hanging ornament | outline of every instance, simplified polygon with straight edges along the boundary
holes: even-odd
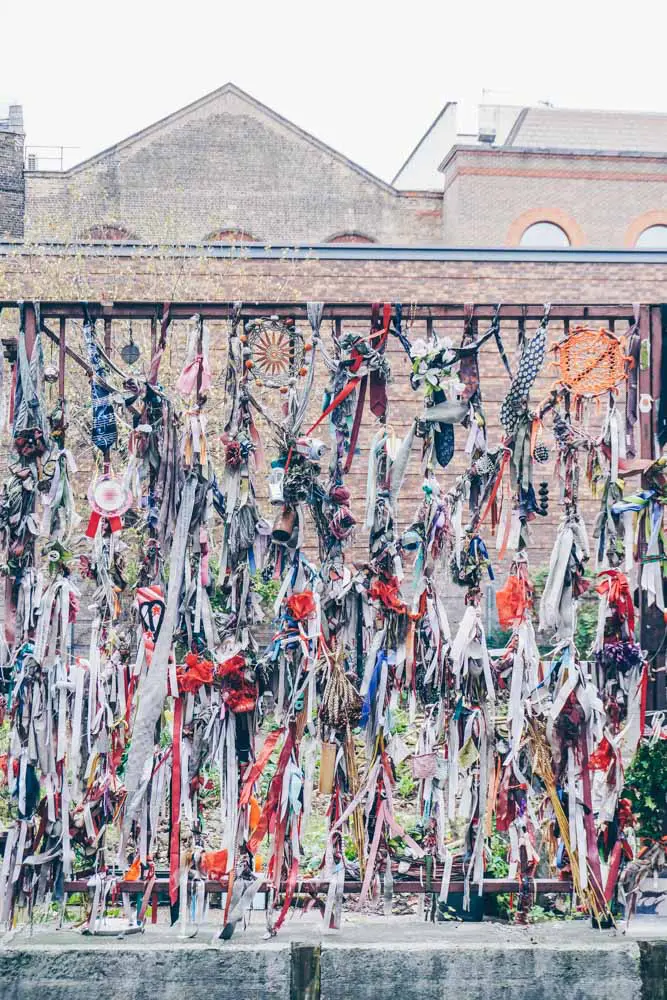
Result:
[[[557,358],[556,362],[560,372],[560,382],[576,396],[596,397],[607,391],[611,390],[624,381],[633,359],[624,353],[623,345],[620,339],[608,329],[601,328],[597,330],[584,326],[578,326],[562,341],[556,346]]]
[[[133,334],[132,321],[130,320],[128,324],[128,329],[129,341],[121,349],[120,353],[123,360],[127,365],[134,365],[140,356],[140,349],[133,339]]]
[[[94,538],[97,532],[100,520],[105,519],[109,522],[111,532],[118,532],[122,527],[121,515],[128,510],[132,502],[132,496],[123,482],[117,479],[111,474],[103,475],[92,483],[88,495],[92,511],[85,536]]]
[[[288,318],[283,321],[276,316],[272,316],[267,319],[262,318],[248,322],[245,327],[245,340],[243,353],[245,370],[249,377],[271,388],[285,388],[295,378],[307,374],[307,368],[303,365],[307,347],[302,336],[297,330],[293,319]]]

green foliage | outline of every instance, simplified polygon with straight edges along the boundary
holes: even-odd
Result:
[[[393,733],[401,735],[407,733],[410,728],[409,719],[409,715],[407,711],[400,707],[397,707],[391,712],[389,729]]]
[[[507,836],[494,830],[487,847],[487,856],[485,868],[485,875],[489,878],[505,878],[509,872],[508,854],[509,850],[509,842]],[[499,893],[494,898],[493,915],[501,919],[510,919],[510,895],[506,893]]]
[[[487,633],[487,646],[492,649],[501,650],[505,648],[509,642],[512,634],[512,630],[504,630],[499,627],[495,627]]]
[[[271,609],[278,595],[280,585],[280,581],[272,579],[265,580],[259,571],[253,576],[253,588],[258,595],[264,608]]]
[[[411,762],[404,761],[396,767],[396,776],[397,780],[396,787],[397,793],[400,798],[406,799],[410,799],[415,795],[417,788],[417,784],[412,774],[411,767]]]
[[[633,810],[639,821],[637,832],[641,838],[658,839],[667,834],[667,740],[658,740],[652,743],[641,743],[634,760],[625,777],[626,782],[623,795],[631,800]]]
[[[586,659],[591,657],[591,650],[597,629],[598,613],[598,601],[597,596],[586,593],[580,600],[577,615],[577,620],[575,634],[575,645],[580,658]]]
[[[494,830],[489,842],[487,860],[485,868],[486,875],[490,878],[503,878],[507,876],[509,871],[509,865],[507,859],[509,847],[508,837]]]

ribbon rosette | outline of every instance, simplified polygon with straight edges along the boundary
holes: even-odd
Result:
[[[101,520],[104,519],[108,521],[112,532],[118,532],[122,527],[121,515],[128,510],[132,502],[132,496],[124,484],[111,475],[104,475],[96,480],[91,486],[88,495],[89,502],[92,509],[91,516],[85,533],[87,537],[94,538]]]

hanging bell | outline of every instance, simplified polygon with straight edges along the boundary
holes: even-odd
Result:
[[[140,356],[140,349],[134,341],[133,335],[132,323],[130,319],[128,327],[128,331],[129,339],[128,343],[121,348],[120,352],[122,360],[128,365],[134,365]]]
[[[55,365],[49,364],[45,366],[43,372],[44,381],[48,383],[52,384],[58,381],[59,374],[58,369]]]

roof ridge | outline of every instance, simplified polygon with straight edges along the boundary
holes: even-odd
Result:
[[[72,176],[115,151],[124,148],[142,138],[176,121],[188,113],[209,103],[228,93],[235,95],[261,111],[318,148],[342,162],[372,182],[388,191],[395,192],[395,188],[342,153],[316,137],[242,89],[230,80],[220,87],[181,107],[83,160],[64,171],[40,172],[63,176]]]

